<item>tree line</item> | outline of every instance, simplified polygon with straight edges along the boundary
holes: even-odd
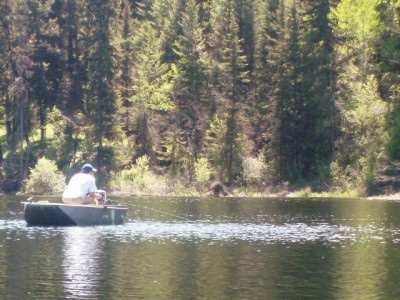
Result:
[[[44,156],[55,161],[60,170],[68,174],[84,162],[91,162],[99,168],[103,181],[107,182],[109,174],[129,167],[142,157],[147,156],[153,172],[182,180],[197,181],[201,172],[230,185],[256,183],[267,186],[284,182],[346,188],[367,188],[374,180],[381,165],[400,158],[400,103],[399,99],[400,45],[400,1],[396,0],[53,0],[4,0],[0,4],[0,174],[3,179],[14,177],[19,183],[26,178],[39,157]]]

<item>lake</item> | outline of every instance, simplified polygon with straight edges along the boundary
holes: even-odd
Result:
[[[130,209],[126,224],[117,226],[77,227],[27,227],[23,217],[21,201],[23,197],[0,196],[0,299],[219,299],[399,299],[400,292],[400,202],[357,199],[311,199],[140,197],[113,198]],[[55,197],[46,199],[57,201]]]

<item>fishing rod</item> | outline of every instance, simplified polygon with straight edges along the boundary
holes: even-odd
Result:
[[[188,218],[173,214],[161,211],[161,210],[154,209],[149,207],[144,206],[145,210],[146,209],[160,213],[164,215],[172,216],[186,221],[194,221],[190,219],[188,219]]]

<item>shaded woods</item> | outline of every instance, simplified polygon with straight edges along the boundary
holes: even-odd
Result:
[[[99,186],[109,186],[124,171],[131,174],[139,161],[154,178],[160,177],[183,184],[204,184],[217,180],[229,187],[254,187],[260,192],[277,187],[311,187],[315,190],[345,191],[356,190],[362,193],[370,190],[381,169],[400,158],[400,109],[399,92],[400,52],[399,1],[391,0],[198,0],[59,0],[37,1],[2,0],[0,7],[0,176],[3,188],[19,189],[41,156],[56,162],[58,170],[69,176],[85,162],[92,162],[99,170]]]

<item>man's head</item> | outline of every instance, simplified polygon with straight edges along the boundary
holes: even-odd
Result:
[[[93,168],[94,167],[90,164],[85,164],[82,168],[82,173],[98,172],[97,171],[97,169]]]

